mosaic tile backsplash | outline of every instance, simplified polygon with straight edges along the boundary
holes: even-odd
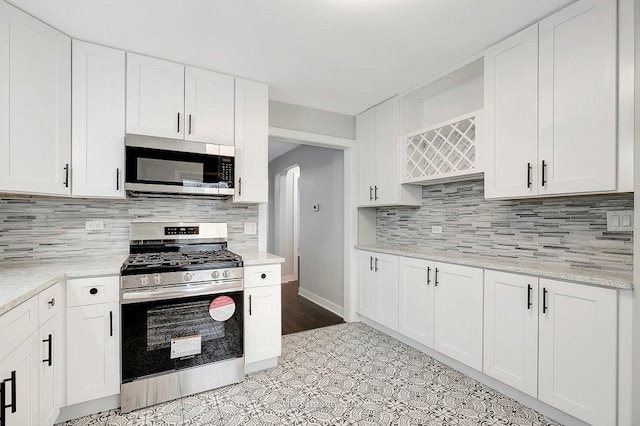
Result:
[[[127,200],[102,200],[35,198],[0,198],[0,261],[44,260],[75,257],[128,254],[129,222],[136,221],[168,220],[227,222],[228,227],[230,250],[258,250],[257,235],[244,235],[244,222],[258,222],[258,206],[233,205],[230,200],[220,200],[202,197],[130,194]],[[103,220],[106,228],[100,231],[85,231],[85,223],[89,220]]]
[[[393,207],[378,208],[376,214],[376,239],[378,244],[391,244],[404,247],[419,247],[445,251],[564,263],[577,266],[619,271],[632,271],[633,257],[633,232],[607,232],[606,211],[633,210],[633,194],[623,194],[500,201],[484,201],[483,180],[474,180],[427,186],[423,187],[421,208]],[[443,225],[443,234],[431,234],[432,225]]]

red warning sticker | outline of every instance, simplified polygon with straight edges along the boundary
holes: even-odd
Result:
[[[236,306],[234,300],[227,296],[221,296],[214,299],[210,304],[209,309],[209,313],[212,318],[217,321],[225,321],[229,319],[234,314]]]

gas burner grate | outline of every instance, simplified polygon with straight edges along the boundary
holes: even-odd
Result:
[[[131,254],[124,263],[122,270],[132,271],[133,270],[138,271],[170,269],[174,270],[198,268],[204,267],[213,268],[229,267],[235,265],[241,265],[242,259],[239,255],[226,250],[217,250],[213,251],[170,252],[141,253]]]

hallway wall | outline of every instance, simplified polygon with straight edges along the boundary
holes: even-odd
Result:
[[[309,146],[301,146],[273,160],[269,165],[269,217],[268,250],[274,250],[275,184],[277,174],[287,167],[297,164],[300,168],[299,190],[300,194],[300,294],[310,298],[316,297],[315,302],[329,309],[341,312],[344,304],[344,258],[343,254],[344,236],[344,190],[343,151]],[[321,209],[317,212],[313,211],[313,204],[319,204]]]

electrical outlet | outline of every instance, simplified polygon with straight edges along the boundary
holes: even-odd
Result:
[[[93,231],[100,230],[104,230],[104,221],[86,221],[85,224],[85,230]]]
[[[244,234],[247,235],[255,235],[257,232],[257,224],[254,222],[248,222],[244,223]]]
[[[313,206],[313,210],[314,212],[318,212],[320,208],[320,205],[318,204],[314,204]]]
[[[440,225],[436,225],[438,226],[432,226],[431,231],[434,234],[442,234],[443,230],[443,227]]]

